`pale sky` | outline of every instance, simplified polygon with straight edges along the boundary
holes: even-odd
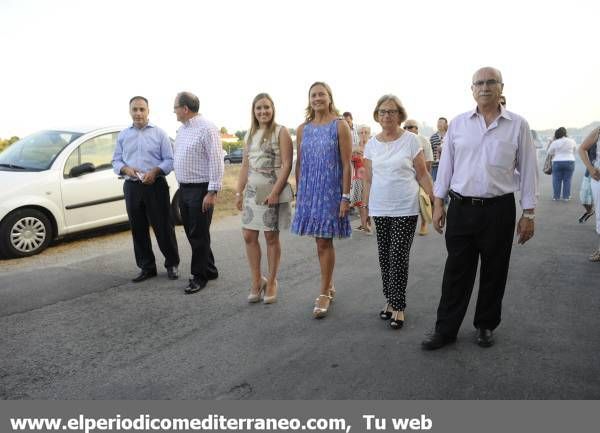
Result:
[[[278,123],[294,128],[302,122],[309,86],[313,81],[325,81],[332,87],[335,103],[340,110],[353,112],[355,123],[368,123],[378,129],[371,116],[376,101],[384,93],[395,93],[403,102],[410,117],[434,126],[439,115],[450,118],[475,106],[469,89],[473,72],[481,66],[493,66],[502,70],[509,109],[523,115],[534,129],[583,126],[600,117],[600,5],[588,0],[529,2],[523,0],[475,1],[326,0],[276,1],[216,0],[212,1],[94,0],[83,1],[0,0],[0,137],[23,136],[40,129],[75,126],[102,126],[130,123],[127,100],[134,95],[145,95],[150,101],[150,120],[173,134],[178,126],[172,111],[174,95],[184,89],[199,95],[202,113],[219,127],[224,126],[232,133],[249,127],[251,99],[259,92],[269,92],[275,101]]]

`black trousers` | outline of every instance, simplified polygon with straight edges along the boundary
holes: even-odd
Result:
[[[408,278],[410,251],[414,238],[418,216],[390,217],[373,217],[376,227],[378,254],[383,286],[383,293],[388,303],[396,310],[404,311],[406,307],[406,289]]]
[[[212,208],[203,213],[202,208],[202,203],[204,198],[207,193],[208,183],[200,183],[196,184],[180,184],[180,194],[179,203],[182,220],[186,234],[192,249],[191,272],[195,279],[206,281],[209,279],[216,278],[218,274],[210,244],[210,226],[212,218],[213,209]]]
[[[150,224],[154,232],[160,249],[165,258],[164,267],[178,266],[180,260],[173,222],[170,211],[169,187],[164,177],[158,177],[153,185],[145,185],[140,182],[124,181],[124,191],[126,206],[132,233],[136,263],[138,267],[144,270],[152,270],[156,269],[155,257],[152,248],[149,229]]]
[[[448,255],[444,271],[442,286],[442,293],[437,313],[436,331],[447,336],[456,336],[466,313],[475,280],[479,260],[481,260],[479,289],[473,325],[477,328],[495,329],[501,321],[501,308],[507,277],[515,227],[515,203],[513,194],[507,194],[486,205],[469,204],[452,199],[448,209],[445,239]]]

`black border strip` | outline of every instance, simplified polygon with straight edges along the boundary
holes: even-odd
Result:
[[[125,199],[125,195],[120,195],[120,196],[105,198],[107,199],[103,199],[87,202],[71,205],[65,207],[65,209],[70,210],[76,209],[84,207],[93,206],[106,203],[123,200]]]

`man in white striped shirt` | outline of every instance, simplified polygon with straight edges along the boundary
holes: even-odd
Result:
[[[182,125],[177,132],[174,149],[174,171],[180,186],[179,204],[184,228],[192,249],[191,273],[193,278],[189,280],[189,285],[185,290],[186,294],[196,293],[206,286],[208,280],[217,278],[218,274],[210,244],[210,226],[218,192],[221,188],[224,169],[223,152],[219,132],[216,126],[199,113],[199,98],[190,92],[181,92],[175,97],[174,112]]]

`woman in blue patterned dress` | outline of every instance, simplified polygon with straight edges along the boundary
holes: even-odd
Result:
[[[309,88],[309,103],[306,109],[306,121],[297,128],[297,158],[295,171],[297,188],[297,197],[295,213],[291,231],[295,234],[315,237],[321,273],[320,293],[315,302],[313,313],[314,318],[320,318],[326,315],[335,293],[333,282],[333,273],[335,262],[333,238],[345,238],[350,236],[351,228],[347,215],[350,198],[351,157],[352,139],[348,124],[339,118],[339,113],[335,107],[331,90],[328,85],[322,82],[316,82]]]

